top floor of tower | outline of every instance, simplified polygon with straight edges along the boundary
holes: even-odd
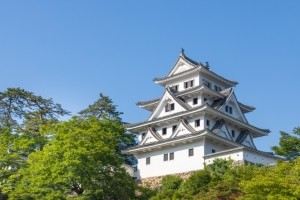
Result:
[[[166,88],[170,88],[174,92],[180,92],[193,87],[201,85],[205,85],[209,88],[218,92],[237,85],[238,83],[235,81],[229,80],[211,71],[208,63],[204,64],[200,62],[197,62],[191,59],[186,56],[183,49],[182,50],[175,64],[171,70],[166,77],[160,78],[154,78],[154,82]]]

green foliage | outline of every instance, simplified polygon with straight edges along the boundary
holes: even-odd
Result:
[[[181,184],[179,189],[177,190],[173,196],[173,199],[192,199],[194,195],[195,195],[201,191],[202,192],[203,192],[207,191],[209,183],[210,183],[211,179],[211,177],[208,171],[206,170],[201,170],[194,173],[186,180]]]
[[[124,136],[124,128],[120,123],[110,120],[101,120],[94,118],[83,119],[74,117],[70,120],[50,127],[46,130],[53,134],[53,139],[40,151],[35,152],[30,155],[28,161],[28,167],[21,170],[9,180],[17,186],[11,192],[9,198],[12,199],[120,199],[125,200],[134,198],[135,182],[129,176],[121,166],[123,160],[115,150]]]
[[[161,185],[162,183],[162,187],[161,190],[155,195],[157,196],[152,197],[151,200],[171,200],[173,196],[176,191],[180,186],[182,182],[182,180],[180,177],[171,175],[166,175],[162,180]]]
[[[295,159],[297,160],[286,162],[279,162],[276,166],[268,167],[262,167],[257,169],[252,179],[242,181],[241,184],[242,190],[244,194],[243,196],[239,197],[239,200],[250,200],[254,199],[261,200],[296,200],[300,199],[300,158]]]
[[[113,102],[109,97],[104,95],[101,92],[99,95],[99,99],[93,103],[94,104],[87,106],[89,107],[83,110],[78,113],[79,115],[80,116],[84,118],[95,117],[99,119],[109,119],[116,120],[120,122],[121,122],[121,120],[120,115],[124,113],[120,112],[118,112],[116,108],[117,106],[113,104]]]
[[[15,149],[18,149],[19,153],[26,157],[32,152],[43,147],[47,141],[46,137],[40,133],[40,126],[47,124],[53,124],[58,122],[58,117],[65,115],[70,113],[63,109],[60,104],[54,103],[52,99],[45,99],[32,93],[19,88],[9,88],[5,91],[0,93],[0,126],[6,129],[10,129],[12,133],[18,137],[14,141]]]
[[[9,88],[5,91],[0,93],[0,126],[4,128],[10,128],[14,131],[28,132],[32,133],[39,132],[38,126],[48,120],[52,119],[56,120],[58,116],[62,116],[70,113],[63,109],[60,104],[55,104],[52,99],[45,99],[40,96],[36,96],[36,95],[23,89],[17,88]]]
[[[233,160],[229,159],[229,160],[224,159],[220,159],[218,158],[214,160],[213,163],[206,166],[205,165],[205,170],[207,170],[210,174],[212,178],[212,179],[216,180],[220,180],[225,173],[232,168]]]
[[[117,111],[117,106],[113,104],[113,102],[109,97],[104,95],[101,92],[99,95],[99,99],[93,103],[94,104],[88,106],[88,108],[84,109],[78,113],[80,118],[86,119],[92,117],[98,118],[100,120],[110,119],[123,124],[122,120],[120,116],[122,112]],[[125,136],[120,140],[119,145],[117,148],[118,153],[125,159],[125,163],[129,165],[133,165],[137,162],[135,158],[131,155],[122,154],[121,149],[136,145],[135,138],[134,140],[135,135],[129,132],[125,132],[127,133],[123,135]]]
[[[237,197],[242,195],[242,191],[240,186],[240,182],[244,180],[248,180],[252,178],[254,173],[258,167],[253,165],[243,165],[239,166],[233,166],[224,173],[223,176],[219,177],[219,179],[215,179],[209,184],[207,192],[203,193],[203,192],[198,193],[193,199],[213,200],[217,199],[226,200],[236,199]]]
[[[152,189],[148,187],[140,186],[138,186],[136,190],[136,194],[137,194],[136,200],[148,200],[152,197],[156,195],[158,191],[156,190],[158,189]]]
[[[278,155],[283,156],[290,160],[290,159],[294,159],[300,156],[300,128],[298,127],[294,129],[293,132],[294,135],[291,135],[285,132],[281,131],[281,136],[279,144],[279,146],[276,146],[272,147],[272,150]]]
[[[70,113],[61,107],[61,105],[54,103],[52,99],[45,99],[32,93],[19,88],[9,88],[5,91],[0,93],[0,127],[2,127],[0,130],[0,196],[8,196],[4,193],[11,190],[13,186],[11,185],[7,185],[8,178],[16,173],[20,168],[24,167],[26,163],[26,159],[30,153],[43,148],[43,147],[48,141],[47,136],[42,134],[40,131],[41,126],[50,124],[54,124],[58,122],[58,117]]]

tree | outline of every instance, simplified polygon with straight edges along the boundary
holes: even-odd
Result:
[[[122,121],[120,115],[124,113],[117,111],[116,107],[118,107],[112,103],[114,102],[109,98],[110,97],[103,95],[101,92],[99,95],[99,99],[93,103],[94,104],[88,106],[88,108],[82,110],[78,113],[79,115],[80,116],[84,118],[95,117],[99,119],[109,119],[116,120],[120,122]]]
[[[281,136],[279,144],[279,146],[276,146],[272,147],[272,150],[278,155],[286,157],[289,160],[294,159],[300,156],[300,127],[296,127],[295,129],[294,127],[293,134],[295,135],[291,135],[287,133],[282,131],[280,132]]]
[[[20,165],[24,162],[19,162],[20,156],[14,150],[12,145],[12,141],[14,141],[15,136],[13,135],[9,129],[4,129],[0,127],[0,199],[3,200],[8,198],[7,193],[6,195],[3,189],[3,185],[5,185],[8,178],[17,171],[20,167]]]
[[[171,200],[174,194],[178,189],[179,188],[181,183],[182,183],[182,179],[180,177],[172,175],[168,175],[164,177],[163,178],[161,182],[162,186],[162,187],[160,191],[156,194],[157,195],[153,197],[149,200]]]
[[[298,158],[293,161],[285,162],[280,162],[276,165],[271,167],[262,167],[258,168],[254,174],[253,178],[249,180],[245,180],[241,182],[242,191],[244,194],[237,199],[242,200],[250,200],[254,199],[259,200],[266,200],[264,199],[272,200],[296,200],[300,199],[300,158]]]
[[[29,156],[28,163],[28,167],[21,170],[9,180],[17,186],[9,195],[10,199],[109,199],[133,199],[135,195],[135,183],[132,179],[121,166],[123,160],[115,150],[124,136],[124,128],[118,123],[112,120],[100,120],[93,117],[86,119],[74,117],[70,120],[43,129],[44,134],[53,134],[53,139],[41,150],[33,153]]]
[[[206,166],[205,167],[205,168],[210,174],[212,178],[212,179],[217,180],[221,179],[224,174],[232,168],[233,164],[233,160],[231,159],[227,160],[218,158],[214,160],[213,163]]]
[[[192,199],[194,195],[198,194],[201,190],[201,192],[206,192],[208,188],[208,186],[211,180],[211,177],[208,171],[206,170],[200,170],[194,173],[180,185],[179,189],[174,193],[173,198],[174,199],[183,199],[181,200],[188,199]]]
[[[195,194],[194,199],[213,200],[231,200],[236,199],[240,196],[243,195],[242,190],[240,186],[241,181],[245,180],[249,180],[253,177],[253,173],[257,170],[258,166],[252,165],[234,165],[229,168],[224,174],[217,179],[215,179],[209,183],[208,189],[204,194],[201,190],[196,196]]]
[[[78,113],[80,118],[86,119],[92,117],[98,118],[100,120],[108,119],[113,120],[121,124],[124,124],[120,115],[124,113],[117,111],[117,106],[113,104],[113,102],[109,97],[104,95],[105,94],[100,93],[99,95],[99,99],[92,104],[88,106],[88,108],[82,110]],[[125,159],[125,163],[131,165],[137,164],[137,160],[132,155],[122,154],[121,150],[129,147],[132,146],[136,145],[136,140],[134,139],[135,135],[129,132],[125,132],[127,133],[123,135],[123,137],[120,141],[119,145],[117,148],[117,150],[121,156]]]
[[[40,126],[48,124],[54,124],[58,122],[58,117],[68,114],[70,113],[63,109],[60,104],[54,103],[52,99],[45,99],[32,93],[19,88],[9,88],[5,91],[0,93],[0,197],[4,198],[8,197],[5,191],[10,191],[9,187],[14,187],[11,185],[7,185],[8,178],[13,175],[26,164],[26,159],[29,154],[42,148],[48,141],[47,136],[42,134],[40,131]]]
[[[32,152],[43,147],[47,140],[44,136],[40,134],[39,127],[42,125],[50,123],[57,123],[59,117],[70,113],[63,109],[60,104],[54,103],[52,99],[45,99],[23,89],[17,88],[9,88],[5,91],[0,93],[0,126],[5,129],[9,128],[11,132],[19,136],[16,142],[19,143],[15,145],[17,145],[24,156],[28,156]]]

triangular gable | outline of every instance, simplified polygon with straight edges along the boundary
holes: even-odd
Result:
[[[174,138],[180,136],[188,134],[195,132],[195,130],[184,120],[180,120],[180,122],[176,129],[175,129],[173,134],[172,134],[170,138]]]
[[[219,120],[219,122],[218,120],[214,126],[211,131],[216,134],[220,136],[228,139],[233,140],[232,136],[229,133],[226,123],[225,124],[224,120]]]
[[[246,146],[256,149],[255,145],[252,138],[250,134],[247,134],[247,135],[244,140],[241,144],[245,145]]]
[[[176,74],[181,73],[181,72],[189,70],[196,67],[194,63],[193,63],[187,59],[186,58],[184,54],[185,53],[181,53],[175,64],[170,72],[168,73],[167,77],[169,77]]]
[[[151,115],[148,120],[149,121],[155,118],[158,118],[172,114],[176,113],[174,112],[179,112],[188,110],[190,107],[189,105],[176,98],[169,90],[170,89],[166,89],[165,92],[160,100],[159,104],[158,105],[155,109]],[[165,106],[168,104],[171,104],[174,103],[174,110],[166,112],[165,110]]]
[[[229,106],[233,108],[234,112],[237,116],[237,118],[246,123],[248,123],[247,119],[246,118],[241,110],[238,102],[234,92],[232,89],[229,95],[226,99],[225,103],[219,108],[219,110],[227,114],[225,110],[226,106]]]
[[[164,139],[152,128],[148,128],[148,130],[145,136],[140,143],[140,145],[142,145],[148,143],[156,142]]]

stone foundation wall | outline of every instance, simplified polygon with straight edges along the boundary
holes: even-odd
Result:
[[[161,181],[164,176],[159,176],[155,177],[152,177],[146,178],[139,180],[139,184],[143,185],[141,186],[146,186],[152,188],[152,189],[160,187],[161,183]],[[183,173],[169,174],[172,175],[177,176],[183,179],[186,179],[192,175],[195,171],[192,171]]]

